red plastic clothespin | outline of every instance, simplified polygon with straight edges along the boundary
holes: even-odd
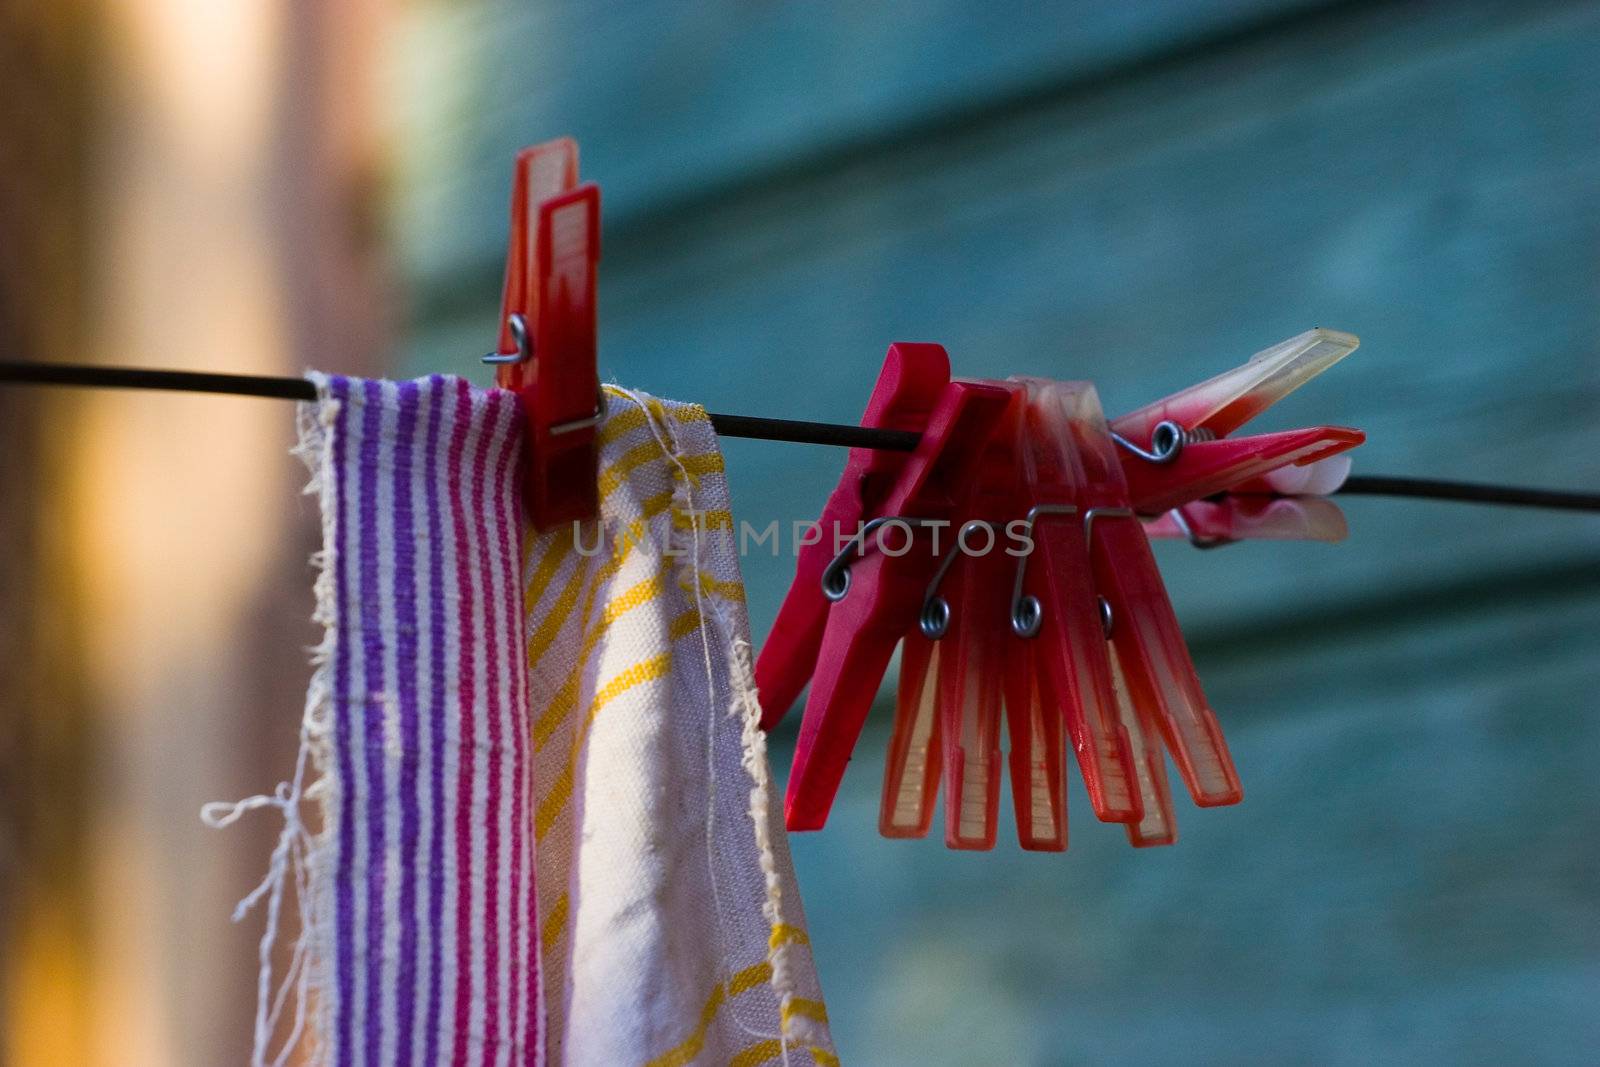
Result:
[[[800,545],[796,576],[756,662],[755,673],[763,714],[761,728],[771,730],[788,711],[814,671],[830,607],[821,587],[822,575],[837,552],[834,542],[839,531],[855,532],[864,522],[879,516],[887,493],[912,456],[908,453],[857,447],[849,453],[843,475],[813,529],[815,538]],[[867,427],[922,432],[950,380],[949,356],[940,345],[899,343],[891,345],[860,424]]]
[[[880,808],[880,832],[889,837],[923,836],[931,823],[933,802],[941,776],[946,782],[946,843],[950,848],[985,849],[994,846],[1001,769],[999,735],[1007,649],[1010,577],[1017,561],[1008,552],[1008,524],[1017,503],[1017,428],[1024,397],[1019,386],[989,382],[1012,396],[981,450],[950,527],[934,529],[944,537],[931,546],[940,560],[922,600],[918,621],[902,642],[900,685]]]
[[[940,562],[926,533],[930,522],[949,522],[984,447],[1011,400],[1009,390],[984,383],[950,382],[930,414],[920,442],[882,496],[878,511],[826,566],[820,584],[830,601],[788,787],[785,822],[792,831],[822,827],[895,645],[917,621],[924,594]]]
[[[1255,480],[1288,465],[1307,466],[1361,444],[1365,438],[1359,430],[1327,426],[1224,439],[1226,435],[1354,350],[1360,342],[1353,335],[1317,328],[1255,354],[1246,364],[1116,419],[1110,426],[1123,450],[1122,464],[1135,511],[1152,516]]]
[[[1129,824],[1128,834],[1135,845],[1169,843],[1175,836],[1158,735],[1165,742],[1193,798],[1201,807],[1236,803],[1243,794],[1218,722],[1206,701],[1143,530],[1134,513],[1133,500],[1118,453],[1092,387],[1085,387],[1070,397],[1066,428],[1084,462],[1090,497],[1084,520],[1097,591],[1107,603],[1114,677],[1142,798],[1142,818]]]
[[[596,427],[602,415],[596,348],[596,283],[600,250],[599,189],[594,183],[578,184],[578,149],[572,138],[563,138],[521,150],[516,160],[511,207],[511,228],[502,300],[501,329],[496,351],[484,359],[498,366],[497,385],[518,392],[525,421],[528,445],[524,479],[524,501],[530,519],[537,529],[594,517],[598,511]]]
[[[1028,400],[1022,451],[1024,496],[1032,552],[1020,562],[1013,630],[1021,639],[1015,647],[1007,708],[1012,730],[1014,790],[1021,770],[1036,779],[1060,762],[1060,730],[1041,725],[1051,712],[1063,717],[1094,813],[1102,821],[1129,822],[1142,817],[1140,794],[1135,787],[1128,730],[1119,711],[1119,695],[1105,637],[1104,613],[1091,560],[1092,509],[1107,502],[1097,497],[1084,457],[1067,429],[1074,399],[1091,385],[1024,379]],[[1048,820],[1018,806],[1019,837],[1025,847],[1053,850],[1066,847],[1065,805],[1051,797]],[[1019,737],[1046,756],[1044,768],[1015,766]],[[1040,832],[1053,826],[1054,835]]]

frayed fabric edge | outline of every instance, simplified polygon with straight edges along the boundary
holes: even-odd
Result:
[[[766,888],[763,911],[772,930],[768,958],[773,973],[772,983],[780,1002],[780,1017],[784,1041],[799,1044],[831,1046],[831,1035],[820,1025],[795,1011],[797,983],[791,971],[790,957],[800,949],[795,940],[782,934],[785,928],[795,925],[786,916],[783,901],[783,886],[772,836],[770,803],[773,792],[765,732],[760,728],[762,713],[755,681],[749,641],[736,635],[729,642],[731,674],[734,689],[729,714],[740,721],[742,764],[751,782],[749,808]]]
[[[339,502],[334,501],[331,438],[340,403],[328,395],[328,377],[315,373],[306,375],[317,389],[318,401],[297,405],[298,442],[291,452],[305,463],[310,476],[303,493],[319,497],[323,547],[310,558],[315,569],[313,621],[323,628],[322,641],[309,652],[312,673],[301,723],[299,749],[291,780],[280,782],[272,794],[203,805],[200,819],[213,828],[227,827],[252,810],[269,807],[279,809],[284,822],[263,879],[237,906],[231,918],[238,923],[260,904],[265,906],[265,924],[258,948],[257,1006],[251,1057],[251,1067],[283,1067],[291,1062],[320,1067],[329,1061],[317,1034],[326,1033],[332,1007],[327,969],[331,966],[332,894],[332,828],[338,825],[339,790],[331,771],[331,728],[333,712],[332,663],[338,624],[334,579],[334,525]],[[274,955],[286,934],[282,927],[285,898],[292,889],[299,928],[282,975],[275,975]],[[313,831],[303,819],[306,803],[317,806],[320,828]],[[272,1039],[284,1026],[287,1012],[288,1030],[275,1052]]]

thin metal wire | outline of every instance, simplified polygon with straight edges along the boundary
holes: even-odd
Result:
[[[315,388],[309,381],[299,378],[50,363],[0,362],[0,383],[145,389],[222,394],[308,401],[316,400]],[[722,436],[851,447],[864,447],[900,451],[914,451],[920,435],[913,431],[882,430],[858,426],[716,413],[709,413],[714,428]]]
[[[148,389],[212,393],[310,401],[316,399],[315,387],[307,380],[298,378],[48,363],[0,362],[0,383]]]
[[[0,383],[168,390],[310,401],[316,398],[314,385],[301,378],[66,364],[0,361]],[[1340,495],[1375,495],[1600,513],[1600,493],[1571,492],[1437,479],[1370,475],[1350,477],[1338,491]],[[879,429],[850,425],[716,413],[709,413],[714,428],[721,436],[912,452],[921,436],[915,432]]]
[[[1337,492],[1342,495],[1369,495],[1444,500],[1458,502],[1592,512],[1600,512],[1600,494],[1551,490],[1437,479],[1374,475],[1350,476]]]

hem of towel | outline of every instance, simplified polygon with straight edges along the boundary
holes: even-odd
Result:
[[[315,569],[313,621],[323,627],[322,639],[308,653],[313,672],[302,717],[293,777],[278,784],[272,794],[202,805],[200,819],[214,829],[230,826],[250,811],[269,807],[279,811],[283,822],[264,877],[236,906],[232,919],[239,923],[259,905],[265,907],[263,930],[258,943],[257,991],[250,1067],[283,1067],[291,1061],[309,1067],[324,1067],[328,1051],[322,1039],[331,1010],[326,985],[332,895],[328,854],[340,804],[331,767],[330,727],[333,707],[331,665],[338,624],[333,555],[336,502],[329,501],[331,428],[340,404],[328,396],[326,377],[313,372],[306,376],[317,389],[318,401],[297,405],[297,442],[291,452],[305,464],[310,476],[303,494],[319,496],[323,546],[310,557]],[[285,896],[292,891],[298,929],[281,975],[276,970]],[[302,818],[306,804],[319,807],[320,825],[313,832]]]
[[[311,372],[306,377],[317,387],[317,402],[299,405],[299,440],[294,452],[304,462],[310,476],[303,494],[318,497],[322,545],[310,558],[315,571],[312,621],[323,629],[320,642],[310,651],[311,676],[301,724],[301,758],[310,757],[314,774],[303,796],[317,805],[320,825],[309,839],[304,861],[305,877],[301,884],[308,900],[301,937],[306,949],[307,982],[317,1023],[311,1030],[304,1064],[316,1067],[326,1062],[326,1048],[320,1036],[327,1033],[333,1005],[326,980],[332,945],[328,932],[333,929],[332,828],[337,826],[341,799],[333,772],[331,739],[334,713],[332,663],[339,625],[335,584],[335,526],[339,502],[332,498],[332,430],[341,402],[329,394],[327,376]]]

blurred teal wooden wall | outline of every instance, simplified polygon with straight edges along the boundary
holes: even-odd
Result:
[[[602,373],[627,384],[727,411],[855,421],[889,341],[939,340],[964,375],[1093,377],[1113,413],[1195,380],[1314,324],[1358,332],[1361,351],[1265,418],[1268,429],[1322,420],[1368,429],[1357,471],[1600,487],[1600,5],[1300,3],[983,4],[699,3],[415,5],[394,66],[404,153],[395,223],[416,298],[407,369],[469,371],[494,336],[510,157],[519,145],[570,131],[603,190]],[[873,830],[884,735],[868,730],[828,830],[793,842],[845,1063],[1594,1063],[1600,1046],[1600,521],[1593,517],[1350,498],[1351,540],[1340,546],[1257,543],[1205,555],[1170,546],[1160,559],[1246,783],[1243,807],[1199,812],[1180,802],[1180,844],[1133,853],[1117,828],[1095,824],[1075,783],[1071,851],[1049,855],[947,853],[938,842],[884,842]],[[726,445],[737,508],[756,525],[813,516],[836,477],[842,457],[822,449],[737,441]],[[746,560],[758,638],[789,579],[790,560]]]

